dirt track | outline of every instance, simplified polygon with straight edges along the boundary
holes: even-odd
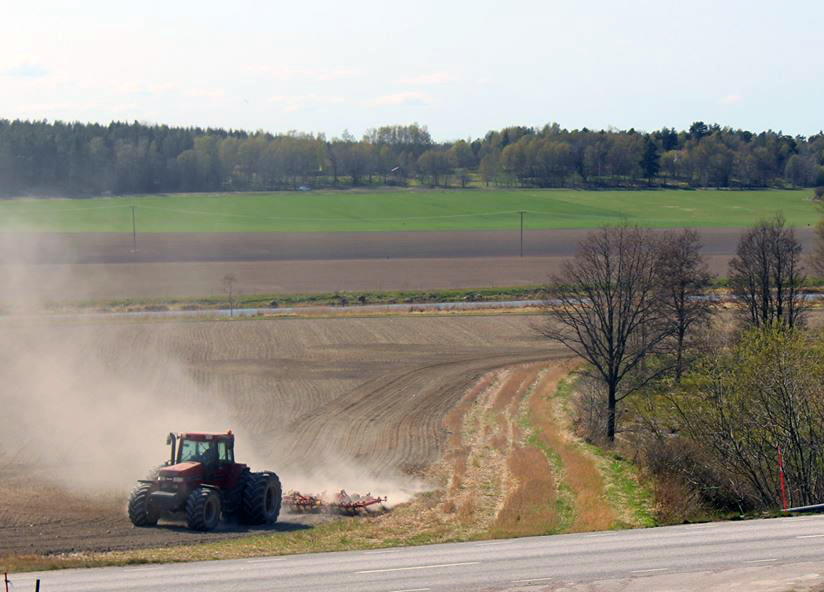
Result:
[[[51,343],[40,355],[42,373],[54,368],[54,357],[70,355],[61,345],[82,349],[82,359],[93,369],[99,359],[99,372],[73,364],[73,383],[61,397],[81,396],[111,373],[121,387],[157,389],[162,397],[144,403],[174,410],[177,404],[205,408],[227,406],[222,427],[233,426],[239,435],[238,456],[256,466],[277,469],[286,487],[350,486],[346,480],[384,484],[390,496],[401,494],[402,485],[439,457],[446,435],[442,419],[476,378],[490,369],[518,362],[546,359],[559,355],[529,329],[534,318],[519,316],[492,317],[397,317],[389,318],[121,324],[63,326],[58,328],[4,327],[2,345]],[[133,529],[124,516],[124,487],[102,496],[67,494],[62,487],[42,484],[49,471],[41,460],[35,473],[6,443],[0,463],[9,478],[0,483],[0,553],[63,552],[130,548],[184,543],[247,535],[249,530],[237,527],[206,535],[188,532],[176,525],[155,529]],[[147,461],[128,454],[162,440],[164,434],[150,415],[144,433],[134,407],[122,409],[124,428],[116,434],[124,449],[117,464],[132,463],[131,474],[145,470]],[[92,433],[118,414],[103,397],[111,390],[108,384],[93,399],[96,409],[86,411],[92,424],[73,426],[69,433],[80,433],[78,451],[99,447]],[[0,355],[0,375],[13,381],[12,354]],[[171,414],[164,429],[187,429],[185,416]],[[38,434],[23,430],[29,444],[32,449],[44,449]],[[117,455],[109,437],[100,446],[108,454]],[[290,516],[278,528],[302,528]],[[104,465],[82,467],[86,471],[108,471]],[[19,417],[17,423],[37,422],[37,418]]]

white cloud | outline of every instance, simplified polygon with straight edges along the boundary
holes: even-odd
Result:
[[[428,94],[421,91],[405,91],[397,93],[377,97],[366,103],[370,106],[387,106],[410,105],[421,105],[430,104],[434,102],[433,98]]]
[[[38,64],[33,64],[27,63],[5,70],[4,75],[11,78],[24,79],[33,79],[42,78],[48,75],[48,70],[44,67]]]
[[[455,80],[455,78],[450,74],[446,72],[438,72],[427,74],[403,78],[398,81],[401,84],[419,85],[434,84],[444,84]]]
[[[723,97],[718,101],[724,105],[734,105],[740,103],[742,100],[742,96],[735,94],[731,94]]]
[[[124,103],[108,105],[108,106],[112,113],[120,115],[121,114],[130,114],[134,113],[138,111],[140,106],[136,103],[133,102],[129,103]]]
[[[193,88],[182,91],[184,96],[193,98],[212,99],[220,99],[225,97],[225,91],[220,88]]]
[[[270,97],[270,102],[282,104],[287,112],[292,112],[307,108],[340,104],[345,102],[345,98],[338,96],[326,96],[314,94],[307,94],[303,95],[277,96]]]
[[[28,103],[20,110],[25,113],[37,117],[46,114],[56,117],[72,117],[71,113],[84,112],[94,112],[100,109],[101,105],[98,102],[85,100],[68,100],[66,101],[61,101],[37,103]]]
[[[263,64],[258,64],[249,66],[245,68],[247,72],[258,75],[281,80],[292,79],[306,79],[320,81],[327,81],[358,77],[362,74],[359,69],[351,68],[336,68],[331,70],[302,68],[284,68],[271,66]]]
[[[163,82],[154,83],[148,82],[140,83],[132,81],[126,81],[111,86],[116,93],[126,95],[140,97],[146,97],[158,95],[175,93],[179,92],[179,88],[177,84],[173,83]]]

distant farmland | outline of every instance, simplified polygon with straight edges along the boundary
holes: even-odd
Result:
[[[427,191],[395,190],[391,191],[325,191],[272,193],[110,197],[83,199],[15,199],[0,201],[0,231],[80,232],[85,233],[131,233],[133,206],[138,233],[241,232],[373,232],[448,230],[497,230],[518,228],[522,210],[527,229],[586,228],[624,221],[652,227],[742,227],[781,211],[791,226],[804,227],[815,223],[820,214],[810,200],[810,190],[727,191],[723,190],[580,191],[570,190],[507,190]]]

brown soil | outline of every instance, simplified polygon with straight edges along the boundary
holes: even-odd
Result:
[[[0,233],[3,248],[0,252],[0,263],[117,263],[234,261],[359,260],[415,258],[419,259],[517,257],[521,254],[520,234],[517,230],[507,231],[466,231],[323,233],[210,233],[146,234],[137,236],[136,251],[130,234],[96,233]],[[588,229],[551,229],[524,231],[524,256],[570,256],[574,254],[578,242],[589,233]],[[742,230],[733,228],[700,228],[705,255],[732,255]],[[812,229],[797,229],[798,237],[805,243],[813,239]]]
[[[280,472],[285,488],[326,487],[349,480],[374,484],[373,493],[402,497],[403,486],[438,459],[446,444],[445,416],[481,376],[492,370],[518,363],[543,361],[564,354],[551,348],[530,329],[535,319],[523,316],[481,317],[407,317],[348,319],[297,319],[245,321],[159,322],[6,326],[3,331],[0,373],[8,390],[34,388],[34,398],[40,385],[15,384],[21,358],[12,352],[32,348],[36,361],[27,376],[58,372],[60,360],[69,360],[71,382],[61,397],[73,397],[75,391],[94,394],[90,409],[87,398],[60,409],[76,409],[77,417],[43,418],[79,441],[65,443],[65,455],[73,461],[88,449],[101,448],[107,456],[118,454],[108,438],[97,446],[91,432],[107,430],[107,422],[123,421],[113,435],[124,448],[121,464],[129,463],[130,453],[161,443],[164,435],[153,409],[164,410],[165,430],[201,429],[185,413],[169,414],[169,409],[224,409],[218,421],[238,432],[238,457],[258,469],[267,468]],[[85,472],[106,471],[105,465],[73,467],[66,478],[66,460],[52,464],[28,459],[30,450],[41,450],[42,424],[29,410],[16,413],[12,403],[10,420],[22,426],[14,446],[0,438],[0,556],[5,553],[59,553],[161,546],[243,536],[256,530],[229,525],[214,533],[192,533],[176,522],[149,529],[133,529],[125,515],[126,484],[91,495],[74,486]],[[139,393],[148,409],[145,419],[129,407],[120,418],[104,399],[112,389],[128,388]],[[284,515],[276,530],[303,528],[320,517]],[[138,478],[149,468],[142,459],[129,468]],[[117,377],[97,395],[96,384],[110,376]],[[161,395],[153,401],[149,392]]]
[[[236,289],[245,294],[386,290],[417,290],[542,284],[570,256],[589,230],[526,231],[523,257],[519,257],[520,241],[516,232],[335,233],[331,234],[154,234],[139,237],[137,252],[132,252],[131,235],[107,234],[0,234],[0,264],[4,277],[11,277],[17,290],[5,290],[0,299],[15,295],[39,294],[43,300],[60,300],[203,296],[221,293],[220,279],[229,272],[237,277]],[[734,253],[740,229],[700,229],[705,252],[715,273],[725,274],[728,260]],[[805,244],[812,240],[812,231],[799,228],[798,235]]]

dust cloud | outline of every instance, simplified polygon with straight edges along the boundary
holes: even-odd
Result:
[[[407,501],[427,489],[423,482],[415,478],[399,474],[387,474],[377,475],[366,468],[340,456],[326,456],[319,465],[301,468],[287,465],[280,474],[285,494],[289,491],[297,491],[305,495],[319,496],[326,501],[332,501],[335,494],[344,489],[349,495],[357,493],[363,496],[369,494],[378,497],[386,497],[387,501],[383,505],[388,508]]]
[[[30,259],[40,248],[37,234],[0,233],[0,416],[4,425],[0,432],[0,466],[15,467],[37,479],[56,482],[72,490],[127,492],[137,479],[146,477],[152,468],[169,459],[164,437],[171,431],[224,431],[231,426],[232,414],[223,399],[197,385],[185,357],[144,339],[137,343],[128,322],[77,317],[56,319],[38,314],[61,299],[61,285],[69,279],[57,275],[50,278],[47,288],[35,282],[36,264]],[[54,250],[55,234],[48,237],[49,247]]]
[[[167,459],[164,434],[180,429],[211,431],[225,431],[228,411],[220,400],[205,400],[201,391],[188,375],[182,362],[169,355],[149,350],[134,351],[122,328],[90,325],[76,326],[29,322],[22,326],[12,326],[8,319],[0,332],[0,370],[4,427],[0,434],[0,447],[6,463],[33,465],[39,474],[74,489],[90,490],[105,489],[128,490],[137,478],[143,478],[151,468]]]
[[[257,470],[272,470],[280,475],[284,489],[333,494],[341,489],[389,497],[389,504],[403,502],[422,489],[421,483],[401,475],[376,475],[341,455],[337,458],[282,458],[276,451],[286,449],[291,435],[285,427],[292,418],[283,417],[278,430],[262,429],[248,413],[233,408],[232,401],[243,381],[208,381],[208,359],[193,362],[187,342],[171,344],[156,336],[163,322],[147,320],[85,318],[81,315],[56,318],[39,313],[61,299],[61,283],[68,280],[57,274],[44,286],[32,279],[36,264],[16,254],[38,252],[37,235],[0,234],[0,421],[0,469],[13,470],[34,482],[54,482],[73,491],[126,494],[136,482],[169,458],[164,436],[171,431],[224,431],[230,428],[237,434],[236,458]],[[47,239],[52,250],[56,239],[53,234]]]

